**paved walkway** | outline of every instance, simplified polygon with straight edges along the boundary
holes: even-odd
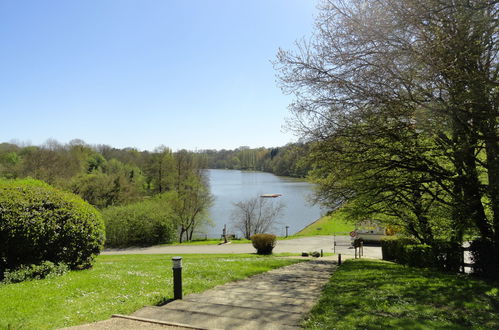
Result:
[[[252,253],[256,252],[252,244],[225,244],[223,245],[188,245],[166,246],[156,246],[144,248],[112,249],[106,250],[101,254],[180,254],[227,254]],[[296,253],[318,251],[322,249],[324,253],[333,252],[333,242],[336,241],[338,245],[335,253],[340,253],[343,255],[354,255],[354,248],[349,248],[350,240],[349,236],[313,236],[308,237],[302,237],[294,239],[282,240],[278,240],[276,246],[273,251],[275,253]],[[364,246],[364,257],[373,258],[381,259],[381,247]]]
[[[319,298],[322,288],[336,267],[333,256],[295,264],[280,268],[245,279],[218,286],[199,294],[192,294],[187,296],[182,300],[177,300],[160,307],[152,306],[143,308],[130,316],[115,315],[113,319],[71,328],[72,329],[179,329],[183,328],[200,329],[298,329],[301,322]]]

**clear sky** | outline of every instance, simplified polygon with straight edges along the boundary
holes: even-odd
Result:
[[[51,138],[65,143],[76,137],[90,144],[107,144],[118,148],[129,147],[151,150],[162,144],[175,149],[231,149],[241,146],[280,146],[297,139],[294,134],[282,130],[292,97],[283,95],[276,83],[275,72],[271,64],[279,47],[291,49],[295,40],[311,35],[317,0],[32,0],[0,0],[0,143],[15,139],[37,145]]]

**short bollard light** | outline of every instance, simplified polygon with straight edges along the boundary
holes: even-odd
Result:
[[[174,295],[174,299],[182,299],[182,257],[172,257],[173,267],[172,266],[173,271],[173,275]]]
[[[339,254],[338,255],[338,265],[341,265],[342,263],[341,257],[341,253]]]

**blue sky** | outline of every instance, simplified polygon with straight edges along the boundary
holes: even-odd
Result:
[[[116,147],[133,147],[150,150],[162,144],[175,149],[231,149],[244,145],[253,147],[282,145],[297,139],[293,134],[282,130],[292,97],[282,93],[276,83],[275,71],[272,66],[278,48],[291,49],[295,40],[310,36],[316,11],[316,0],[43,0],[0,0],[0,113],[1,117],[0,142],[7,142],[14,139],[38,145],[50,138],[66,143],[77,137],[90,144],[106,144]]]

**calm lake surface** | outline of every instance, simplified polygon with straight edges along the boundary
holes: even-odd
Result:
[[[214,204],[210,210],[210,216],[215,226],[204,229],[210,237],[220,237],[225,223],[229,233],[234,233],[231,222],[231,214],[234,209],[233,203],[245,200],[265,194],[282,194],[282,196],[271,200],[280,201],[285,205],[283,215],[279,220],[272,233],[281,236],[285,236],[285,226],[289,226],[288,233],[293,234],[299,231],[312,222],[320,218],[323,212],[320,207],[310,205],[307,198],[313,193],[313,185],[309,183],[290,178],[281,177],[268,173],[231,170],[206,170],[209,178],[211,192],[215,198]],[[239,238],[242,233],[236,232]]]

